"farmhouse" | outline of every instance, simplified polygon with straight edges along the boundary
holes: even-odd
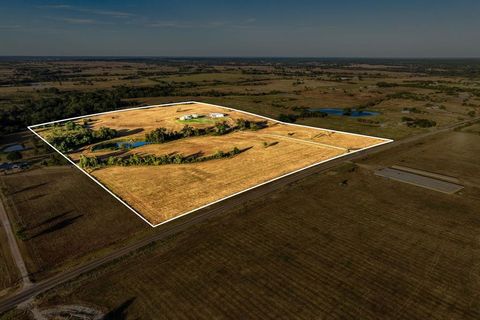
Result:
[[[184,115],[179,118],[179,119],[183,121],[185,120],[189,120],[199,118],[199,115],[197,114],[191,114],[187,115]]]
[[[215,113],[210,113],[210,118],[220,118],[225,117],[225,114],[221,113],[219,113],[213,112]]]

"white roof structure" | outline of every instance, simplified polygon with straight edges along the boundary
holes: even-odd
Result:
[[[184,115],[179,118],[181,120],[189,120],[193,118],[191,115]]]
[[[225,114],[221,113],[210,113],[210,117],[213,118],[218,118],[225,117]]]

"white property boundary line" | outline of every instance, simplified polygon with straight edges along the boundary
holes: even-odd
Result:
[[[78,169],[86,175],[139,217],[152,227],[156,227],[194,212],[243,193],[288,176],[321,164],[355,153],[385,144],[393,142],[393,139],[388,139],[365,135],[346,132],[303,125],[288,123],[252,113],[245,111],[207,103],[192,101],[180,102],[129,108],[98,113],[75,117],[32,125],[27,127],[30,131],[42,140]],[[383,140],[382,142],[363,148],[342,154],[310,165],[261,183],[225,197],[181,214],[155,225],[150,222],[132,207],[109,189],[94,177],[84,170],[66,155],[61,152],[36,132],[32,129],[61,122],[80,119],[95,116],[119,112],[123,112],[127,111],[181,105],[187,104],[202,104],[219,108],[235,111],[278,123],[288,125],[306,128],[345,134]]]

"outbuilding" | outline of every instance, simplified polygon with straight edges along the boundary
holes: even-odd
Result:
[[[182,117],[181,115],[179,119],[183,121],[185,120],[189,120],[193,118],[192,115],[183,115]]]
[[[225,114],[221,113],[210,113],[210,118],[221,118],[225,117]]]

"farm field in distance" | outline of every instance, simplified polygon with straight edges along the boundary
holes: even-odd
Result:
[[[242,112],[209,104],[195,103],[186,103],[151,107],[91,116],[73,121],[60,122],[32,128],[40,136],[66,154],[111,191],[132,207],[154,226],[208,204],[295,171],[338,156],[389,142],[391,140],[288,124]],[[71,142],[74,138],[78,140],[84,139],[90,132],[92,136],[89,141]],[[98,137],[103,131],[106,136]]]

